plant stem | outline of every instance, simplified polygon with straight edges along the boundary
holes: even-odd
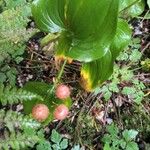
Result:
[[[44,37],[40,42],[40,44],[42,47],[46,45],[50,42],[57,39],[60,35],[58,32],[58,34],[54,34],[50,33]]]
[[[65,66],[67,62],[67,59],[65,59],[65,60],[58,75],[51,89],[47,91],[47,92],[51,94],[56,87],[59,82],[64,71]]]

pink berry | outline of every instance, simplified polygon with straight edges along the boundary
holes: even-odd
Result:
[[[62,104],[60,105],[55,109],[54,114],[54,118],[58,120],[64,120],[67,116],[69,114],[69,110],[67,106],[66,108],[66,106]]]
[[[49,115],[49,111],[48,107],[44,104],[38,104],[34,106],[32,110],[32,117],[38,121],[41,122],[45,121],[48,117]]]
[[[70,97],[70,92],[71,94],[70,89],[67,85],[60,84],[62,85],[58,85],[56,89],[56,96],[60,99],[65,99],[69,97]]]

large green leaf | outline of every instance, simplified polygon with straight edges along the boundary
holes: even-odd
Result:
[[[130,27],[126,21],[121,19],[119,19],[118,22],[117,26],[117,30],[113,43],[111,45],[110,49],[112,53],[113,60],[115,60],[118,55],[119,55],[120,51],[124,49],[129,43],[131,39],[131,36],[132,32]]]
[[[110,47],[110,50],[101,58],[95,61],[93,61],[89,63],[84,63],[81,69],[81,85],[88,91],[90,91],[96,88],[97,86],[101,84],[106,80],[107,80],[112,73],[113,71],[113,64],[120,51],[124,49],[128,44],[130,41],[131,35],[131,31],[128,24],[124,21],[123,20],[119,20],[118,22],[116,35],[113,42]]]
[[[150,0],[147,0],[147,3],[150,9]]]
[[[72,43],[72,38],[68,37],[67,35],[63,34],[60,38],[57,46],[56,57],[61,57],[74,59],[80,61],[86,62],[90,62],[96,59],[98,59],[105,55],[109,49],[110,44],[108,45],[104,45],[98,40],[92,41],[84,40],[86,41],[81,40],[77,40],[73,42]]]
[[[65,0],[36,0],[33,2],[32,9],[32,13],[36,22],[36,23],[40,29],[46,32],[50,32],[52,33],[59,32],[63,29],[64,25],[63,24],[64,16]]]
[[[109,77],[112,73],[113,71],[113,67],[112,56],[110,50],[102,57],[102,58],[95,61],[90,62],[88,63],[84,63],[81,70],[81,83],[82,87],[86,89],[87,91],[91,91],[92,90],[109,78]]]
[[[58,56],[70,57],[70,58],[85,62],[89,62],[100,58],[107,53],[109,46],[110,46],[115,35],[117,23],[118,10],[119,0],[109,0],[105,1],[93,0],[95,1],[89,0],[66,0],[68,1],[62,0],[36,0],[33,4],[32,11],[36,22],[40,29],[47,32],[63,32],[58,43],[58,46],[56,54]]]
[[[143,0],[120,0],[120,5],[119,10],[120,10],[122,15],[126,17],[129,16],[133,17],[137,17],[139,15],[143,13],[145,6],[145,1]]]

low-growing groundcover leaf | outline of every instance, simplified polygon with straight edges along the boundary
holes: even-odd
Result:
[[[119,149],[128,150],[139,150],[138,145],[135,141],[136,137],[138,133],[137,131],[130,129],[132,130],[124,130],[123,132],[119,132],[119,130],[117,126],[113,124],[109,125],[108,125],[106,129],[107,133],[104,136],[102,140],[104,143],[104,150],[121,150]]]
[[[45,140],[45,141],[40,142],[37,146],[36,149],[37,150],[66,150],[68,146],[68,139],[65,139],[61,136],[63,135],[61,135],[54,129],[53,128],[52,133],[50,138],[50,142]]]

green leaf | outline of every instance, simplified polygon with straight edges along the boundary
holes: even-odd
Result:
[[[23,58],[22,56],[26,47],[26,43],[32,35],[38,31],[37,29],[27,29],[28,23],[30,21],[29,17],[31,16],[31,12],[30,3],[25,0],[2,0],[0,1],[4,1],[6,7],[2,7],[5,9],[0,14],[0,65],[3,64],[11,64],[10,61],[12,62],[16,61],[18,64],[22,59]],[[14,83],[15,78],[14,73],[11,78],[9,74],[9,80],[10,84],[14,85],[15,81]],[[0,7],[0,12],[1,12],[1,5]]]
[[[128,70],[130,69],[126,66],[124,66],[124,67],[119,70],[119,71],[121,75],[121,80],[124,81],[128,81],[132,80],[134,75],[132,70]]]
[[[119,54],[121,50],[122,50],[127,46],[130,41],[131,35],[131,31],[127,23],[122,20],[120,20],[118,21],[117,32],[113,42],[111,45],[110,50],[108,50],[106,54],[101,58],[95,61],[93,61],[89,63],[84,63],[81,69],[81,83],[82,87],[88,91],[91,91],[101,84],[109,78],[113,72],[113,63],[116,58]]]
[[[18,5],[19,7],[26,4],[26,0],[5,0],[6,5],[6,9],[9,9],[16,8]]]
[[[68,146],[68,139],[63,139],[60,144],[60,146],[62,150],[67,148]]]
[[[111,96],[112,96],[112,92],[108,91],[107,90],[104,94],[104,97],[106,101],[110,100]]]
[[[16,112],[9,110],[6,112],[2,109],[0,111],[0,117],[1,115],[0,120],[2,120],[5,124],[5,126],[9,128],[8,129],[12,132],[14,132],[16,128],[14,127],[18,127],[22,129],[26,128],[35,129],[39,129],[41,126],[41,124],[30,117],[28,115],[26,116],[18,112]]]
[[[69,1],[61,0],[63,1],[55,0],[41,0],[37,0],[33,3],[32,12],[36,22],[40,29],[47,32],[59,32],[63,31],[58,44],[56,55],[62,57],[62,56],[67,57],[81,61],[85,62],[89,62],[100,58],[107,52],[115,34],[117,24],[118,6],[119,0],[98,1],[98,0],[93,1],[89,0],[86,1],[82,0],[67,0]]]
[[[59,145],[58,144],[54,144],[52,145],[53,149],[54,150],[61,150]]]
[[[112,150],[109,144],[107,142],[104,146],[104,150]]]
[[[117,26],[117,30],[113,43],[112,43],[110,48],[112,53],[113,60],[117,59],[116,58],[119,54],[129,43],[131,39],[131,30],[127,22],[121,19],[119,19],[118,22]]]
[[[120,140],[120,145],[122,149],[125,149],[126,145],[126,141],[123,139]]]
[[[53,150],[51,149],[51,145],[48,141],[44,141],[40,143],[36,146],[36,150]]]
[[[118,136],[116,135],[120,132],[119,131],[116,125],[114,124],[110,124],[112,125],[107,126],[107,132],[109,132],[112,136],[116,137],[114,136]]]
[[[5,82],[7,77],[6,76],[5,74],[0,72],[0,83],[1,83]]]
[[[142,53],[136,49],[134,50],[133,50],[129,58],[131,62],[137,62],[141,59],[142,55]]]
[[[133,87],[124,87],[122,91],[122,94],[128,95],[132,95],[136,93],[136,89]]]
[[[104,143],[108,142],[106,143],[111,144],[113,139],[112,139],[111,135],[107,134],[106,133],[102,139],[102,140]]]
[[[143,0],[120,0],[120,6],[119,10],[121,11],[122,15],[128,17],[126,16],[137,17],[139,14],[140,16],[143,12],[145,7],[145,1]]]
[[[110,91],[118,93],[119,91],[119,89],[116,83],[113,82],[109,84],[109,89]]]
[[[150,0],[147,0],[147,3],[150,9]]]
[[[64,0],[58,1],[60,0],[36,0],[33,2],[32,9],[32,13],[36,22],[36,23],[40,29],[46,32],[52,32],[50,33],[60,32],[62,27],[64,26],[62,21],[60,20],[64,19],[65,11],[64,13],[65,6],[65,2]]]
[[[135,139],[138,133],[137,131],[130,129],[132,130],[127,130],[123,131],[122,136],[123,134],[123,136],[127,142],[132,140],[136,140]]]
[[[113,66],[112,57],[110,51],[108,51],[106,55],[100,59],[89,63],[84,63],[81,69],[81,81],[82,87],[88,91],[94,90],[97,86],[101,84],[107,79],[108,79],[111,74],[112,74],[113,70]]]
[[[53,129],[52,132],[51,137],[51,141],[57,144],[59,144],[62,139],[62,137],[57,131]]]
[[[80,145],[76,145],[70,150],[81,150],[80,147]]]
[[[139,148],[137,144],[138,143],[132,142],[131,142],[127,143],[127,145],[126,150],[139,150]]]

